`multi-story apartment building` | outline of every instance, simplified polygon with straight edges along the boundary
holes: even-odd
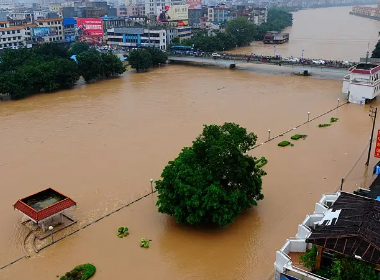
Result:
[[[236,13],[231,13],[231,8],[220,6],[222,7],[217,6],[219,7],[212,7],[208,8],[208,20],[209,22],[218,23],[224,23],[237,17]]]
[[[141,16],[145,15],[145,4],[135,4],[133,5],[128,5],[118,8],[118,16],[130,17],[131,16]]]
[[[0,24],[0,49],[11,48],[16,48],[26,46],[25,32],[26,28],[25,26],[11,26],[9,25],[9,21],[1,21]]]
[[[5,10],[9,10],[13,8],[13,1],[11,0],[0,0],[0,9]]]
[[[40,38],[33,38],[37,40],[34,41],[43,42],[60,42],[64,41],[64,37],[62,19],[60,18],[55,18],[51,19],[40,19],[36,20],[37,27],[48,27],[49,31],[48,35]]]
[[[186,4],[186,0],[146,0],[145,5],[145,13],[147,16],[152,15],[157,15],[158,8],[166,6],[184,5]]]
[[[166,50],[167,43],[166,36],[167,31],[164,29],[157,29],[135,28],[112,28],[107,30],[107,34],[105,37],[107,44],[115,46],[136,48],[141,47],[153,47],[158,48],[162,50]]]

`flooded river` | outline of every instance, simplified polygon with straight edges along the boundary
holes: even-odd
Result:
[[[301,57],[302,51],[305,58],[351,61],[359,61],[360,56],[365,58],[369,43],[370,56],[379,38],[378,33],[380,30],[380,22],[348,14],[352,7],[336,7],[332,8],[324,8],[308,10],[304,10],[293,13],[294,17],[293,26],[284,30],[290,34],[290,42],[280,45],[265,45],[261,42],[253,42],[250,47],[238,48],[236,52],[243,53],[252,53],[268,55],[274,55],[275,53],[284,57]]]
[[[22,244],[27,232],[21,224],[21,214],[11,208],[16,200],[50,186],[73,198],[79,205],[71,214],[78,219],[77,228],[148,192],[150,188],[149,178],[157,179],[166,163],[173,158],[201,132],[203,124],[221,124],[226,121],[236,122],[259,135],[258,143],[266,141],[270,128],[272,137],[307,120],[307,111],[313,117],[336,106],[338,97],[343,102],[340,81],[242,71],[171,65],[139,74],[128,72],[120,78],[77,87],[73,90],[32,97],[21,101],[0,103],[0,188],[2,192],[0,207],[0,267],[23,255]],[[331,192],[339,186],[340,180],[356,161],[368,143],[371,125],[367,107],[349,104],[295,131],[308,136],[306,140],[299,140],[294,147],[280,148],[276,143],[291,136],[289,134],[256,148],[250,153],[258,157],[264,155],[269,159],[263,184],[264,200],[256,207],[245,213],[232,225],[224,229],[202,230],[176,225],[170,217],[158,213],[155,206],[156,196],[150,196],[26,259],[0,270],[0,279],[53,279],[81,263],[94,263],[98,269],[95,279],[116,279],[120,277],[131,279],[236,279],[265,280],[272,275],[275,252],[281,247],[287,238],[295,234],[306,213],[311,212],[323,192]],[[304,38],[320,38],[305,28],[317,26],[322,29],[318,34],[326,34],[326,42],[336,40],[336,35],[324,19],[327,12],[340,10],[335,8],[296,12],[294,30],[304,29]],[[350,191],[364,182],[364,157],[346,180],[345,189]],[[321,44],[313,50],[320,50],[319,56],[327,57],[330,52],[340,53],[334,46]],[[116,229],[121,226],[128,226],[131,234],[125,239],[116,238]],[[365,34],[353,32],[355,27],[345,20],[344,30],[349,29],[352,42]],[[366,19],[360,19],[366,27],[359,30],[377,31],[374,26],[380,24]],[[337,123],[328,128],[317,128],[318,123],[327,123],[332,116],[340,118]],[[139,248],[139,241],[143,236],[153,240],[148,250]],[[343,44],[339,47],[360,56],[356,44]],[[343,7],[342,22],[348,17]],[[301,13],[307,22],[300,22]]]

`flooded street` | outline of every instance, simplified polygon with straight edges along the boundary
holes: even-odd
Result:
[[[359,61],[360,56],[365,58],[369,42],[370,55],[377,42],[380,29],[380,22],[378,21],[360,17],[349,14],[351,7],[335,7],[333,8],[324,8],[308,10],[303,10],[293,13],[293,26],[283,30],[290,34],[290,40],[287,44],[276,45],[276,54],[285,57],[301,57],[303,49],[305,58],[351,61]],[[238,48],[230,52],[247,53],[255,53],[261,55],[274,55],[275,51],[274,45],[269,44],[265,45],[261,42],[253,42],[250,47]]]
[[[48,187],[52,187],[75,200],[79,206],[71,213],[78,221],[73,230],[150,191],[150,178],[158,179],[164,166],[178,155],[182,147],[189,145],[202,130],[202,124],[221,124],[227,121],[236,123],[259,135],[258,144],[267,140],[269,128],[272,137],[306,121],[308,111],[311,118],[337,106],[338,97],[344,103],[345,98],[341,92],[341,81],[218,69],[171,65],[139,74],[128,72],[120,78],[77,87],[72,90],[51,94],[34,96],[21,101],[0,103],[0,188],[2,192],[0,207],[0,221],[2,225],[0,237],[0,267],[24,255],[21,245],[27,232],[21,224],[21,214],[12,209],[12,205],[19,199]],[[158,213],[155,205],[156,195],[150,196],[78,232],[46,249],[0,271],[0,279],[53,279],[81,263],[92,263],[98,268],[94,279],[115,279],[122,276],[131,279],[219,279],[223,280],[236,279],[265,280],[272,275],[275,253],[297,229],[307,213],[313,211],[315,201],[325,192],[333,192],[340,184],[340,180],[353,165],[368,144],[372,121],[368,116],[368,107],[349,104],[299,128],[294,132],[308,135],[307,140],[298,140],[294,147],[280,148],[277,143],[292,136],[288,134],[250,151],[255,157],[266,156],[269,162],[265,169],[268,173],[263,182],[264,200],[256,207],[245,213],[232,225],[224,229],[212,229],[202,230],[176,225],[170,217]],[[308,25],[297,20],[300,14],[305,12],[311,29],[316,25],[325,30],[326,42],[337,40],[330,26],[313,22],[311,15],[320,20],[330,8],[296,12],[293,30],[299,30]],[[347,179],[344,188],[350,191],[364,182],[364,156]],[[349,16],[355,24],[356,20],[365,21],[368,33],[372,29],[376,35],[355,32],[349,21],[343,28],[351,31],[351,40],[359,40],[357,36],[377,37],[379,22]],[[339,54],[338,45],[321,45],[313,50],[320,57],[327,58],[329,54]],[[118,239],[115,232],[119,226],[129,226],[130,237]],[[355,57],[361,53],[357,44],[339,45]],[[152,239],[151,246],[147,251],[138,246],[141,237]],[[318,128],[317,124],[329,122],[330,117],[338,117],[339,121],[330,127]],[[319,40],[318,36],[310,31],[310,40]],[[376,161],[372,157],[369,174]]]

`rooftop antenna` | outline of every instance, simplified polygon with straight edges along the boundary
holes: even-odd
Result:
[[[366,63],[368,63],[369,55],[369,48],[370,42],[368,42],[367,50],[366,57]]]

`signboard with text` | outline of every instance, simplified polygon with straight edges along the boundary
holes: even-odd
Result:
[[[169,6],[157,7],[157,21],[160,22],[182,21],[188,19],[188,5],[175,5],[173,6]]]
[[[50,28],[48,27],[33,27],[35,28],[31,28],[31,36],[35,38],[41,38],[47,36],[49,36],[50,30]]]
[[[78,35],[81,36],[88,36],[101,37],[104,35],[103,32],[103,26],[102,19],[92,18],[78,18],[76,19],[77,23]]]
[[[202,9],[202,0],[186,0],[186,4],[187,4],[189,9]]]
[[[380,158],[380,130],[379,128],[376,141],[375,152],[374,156],[378,158]]]

